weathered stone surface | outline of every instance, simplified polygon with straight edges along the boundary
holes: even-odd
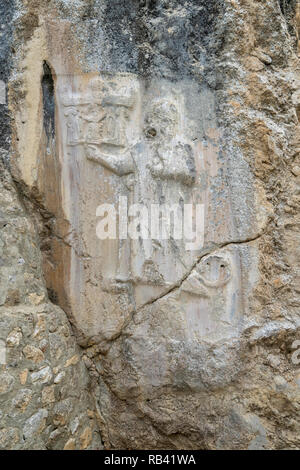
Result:
[[[0,366],[1,427],[0,444],[3,448],[44,448],[77,449],[102,448],[99,429],[106,448],[123,449],[278,449],[299,447],[299,366],[292,346],[299,337],[299,251],[300,103],[299,46],[300,8],[296,1],[210,0],[167,1],[29,0],[25,2],[3,2],[8,34],[0,39],[1,86],[10,91],[3,105],[2,165],[0,212],[1,237],[0,338],[6,345],[6,364]],[[203,231],[192,251],[186,248],[187,239],[154,237],[125,238],[118,232],[113,239],[99,240],[99,205],[119,203],[121,197],[131,204],[200,204],[204,211]],[[136,222],[137,233],[144,228]]]
[[[9,228],[7,233],[16,233],[20,219],[29,229],[24,231],[13,248],[15,256],[9,258],[12,282],[18,284],[21,302],[14,306],[5,304],[0,307],[0,340],[6,345],[5,360],[0,366],[0,449],[63,449],[67,441],[72,437],[74,448],[79,450],[82,446],[82,434],[88,426],[90,430],[90,438],[85,448],[102,448],[101,440],[96,422],[87,414],[87,409],[93,409],[93,400],[89,393],[89,379],[84,366],[79,362],[80,354],[65,314],[57,307],[48,302],[37,305],[31,303],[28,293],[44,292],[43,280],[39,266],[41,265],[33,227],[24,211],[8,173],[2,165],[1,170],[2,183],[1,192],[1,207]],[[30,283],[20,276],[17,280],[20,259],[37,260],[35,265],[25,269],[31,270]],[[55,333],[57,338],[56,351],[51,350],[51,337]],[[9,250],[3,247],[2,258],[9,256]],[[2,244],[6,237],[2,228],[1,237]],[[77,428],[70,426],[77,419]],[[69,403],[69,408],[64,407],[65,402]],[[4,204],[9,198],[9,204]]]

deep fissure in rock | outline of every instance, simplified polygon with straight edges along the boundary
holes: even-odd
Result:
[[[54,82],[50,66],[45,60],[43,66],[42,88],[43,96],[43,104],[44,124],[44,128],[49,141],[50,137],[54,138],[55,134],[55,107],[54,86]]]

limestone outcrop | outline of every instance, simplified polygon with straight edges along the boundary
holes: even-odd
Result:
[[[0,217],[1,225],[0,337],[3,352],[0,373],[0,448],[87,449],[291,449],[299,447],[299,319],[300,219],[299,204],[300,164],[300,85],[299,46],[300,10],[297,1],[226,0],[196,1],[19,0],[2,2],[3,34],[0,39],[2,116]]]

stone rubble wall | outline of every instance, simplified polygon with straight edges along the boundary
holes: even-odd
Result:
[[[0,345],[1,353],[0,376],[0,449],[101,449],[102,445],[97,422],[94,401],[91,394],[91,384],[87,370],[81,358],[81,352],[65,314],[61,309],[48,301],[41,270],[41,262],[35,229],[22,204],[6,167],[1,162],[1,268]]]

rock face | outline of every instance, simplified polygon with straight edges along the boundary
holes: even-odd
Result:
[[[95,413],[95,404],[90,393],[91,384],[87,371],[81,360],[81,355],[68,321],[63,311],[48,301],[41,270],[41,260],[34,225],[24,210],[7,170],[2,163],[1,168],[1,296],[0,319],[0,400],[0,449],[61,449],[65,447],[100,449],[102,446]],[[89,439],[84,438],[89,432]]]
[[[299,447],[299,291],[300,247],[299,224],[300,145],[299,5],[294,1],[212,0],[166,1],[30,0],[23,2],[2,2],[4,35],[0,39],[2,128],[1,251],[0,311],[2,358],[0,389],[0,445],[4,448],[49,448],[70,449],[103,448],[128,449],[278,449]]]

